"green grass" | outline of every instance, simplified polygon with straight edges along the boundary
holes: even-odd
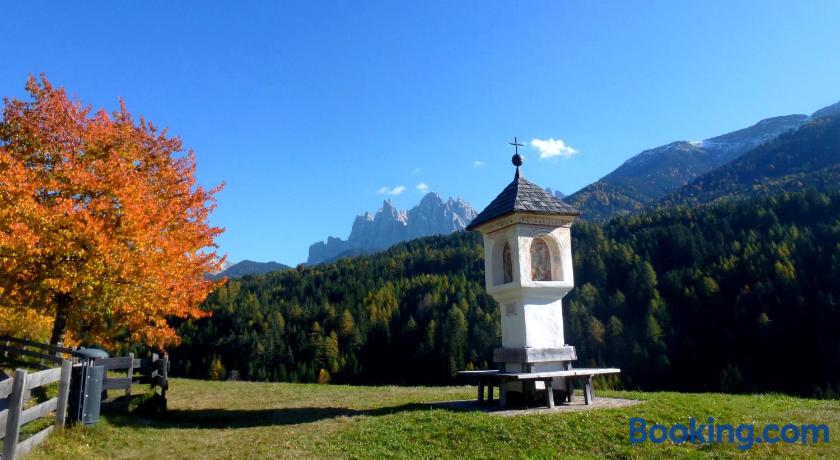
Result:
[[[427,402],[474,398],[474,387],[365,387],[235,382],[214,382],[174,379],[169,394],[169,413],[158,420],[126,414],[124,409],[105,412],[97,425],[85,428],[75,427],[56,435],[26,458],[31,459],[76,458],[169,458],[186,459],[225,458],[453,458],[568,457],[601,458],[764,457],[817,457],[840,458],[840,449],[833,443],[813,445],[757,445],[744,453],[732,445],[651,444],[633,445],[628,442],[629,417],[644,417],[651,423],[686,423],[690,416],[703,420],[711,416],[721,423],[752,423],[760,427],[767,423],[827,423],[835,436],[840,436],[840,401],[809,400],[778,395],[747,395],[614,392],[601,392],[597,395],[645,400],[643,404],[623,408],[505,417],[483,413],[432,408]]]

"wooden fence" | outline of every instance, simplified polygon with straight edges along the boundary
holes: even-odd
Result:
[[[25,454],[44,440],[56,426],[60,429],[64,427],[66,420],[67,407],[71,376],[72,363],[68,360],[62,360],[60,367],[43,370],[29,374],[26,370],[20,369],[16,370],[13,377],[0,382],[0,401],[5,400],[7,408],[0,412],[0,434],[3,438],[3,460],[13,460]],[[31,390],[54,383],[59,382],[58,396],[31,407],[24,409],[27,396]],[[50,416],[54,411],[54,423],[19,443],[20,431],[22,426],[39,419]]]
[[[21,369],[16,370],[13,377],[0,381],[0,438],[3,442],[2,460],[12,460],[25,454],[45,439],[55,427],[63,428],[67,419],[67,408],[73,366],[98,365],[104,366],[103,390],[124,389],[126,396],[130,396],[132,385],[138,383],[149,384],[153,390],[158,386],[161,390],[161,409],[166,410],[166,394],[168,387],[169,357],[153,353],[150,358],[137,359],[130,353],[127,357],[91,358],[79,350],[45,344],[8,336],[0,336],[0,362],[44,370],[31,373]],[[35,406],[24,409],[32,389],[50,384],[59,381],[58,396]],[[20,427],[36,420],[48,416],[55,411],[55,423],[19,443]],[[109,376],[109,372],[126,372],[126,376]],[[50,364],[61,366],[51,368]]]
[[[131,387],[136,379],[141,383],[148,383],[152,389],[159,386],[164,403],[168,386],[169,359],[167,355],[161,357],[154,352],[150,358],[144,359],[135,358],[132,352],[127,357],[97,358],[93,360],[94,365],[103,365],[105,371],[105,377],[103,381],[103,390],[124,389],[126,395],[131,395]],[[126,372],[126,377],[113,377],[108,375],[108,371],[117,372]]]
[[[3,357],[2,361],[33,367],[48,368],[47,363],[58,364],[67,359],[74,363],[85,363],[104,366],[105,370],[103,384],[103,390],[117,389],[124,389],[126,395],[130,395],[132,385],[136,382],[150,385],[152,389],[160,387],[165,410],[165,398],[168,387],[169,358],[164,353],[163,357],[154,352],[150,358],[138,359],[131,353],[125,357],[91,358],[86,355],[80,350],[50,345],[9,336],[0,336],[0,351]],[[126,372],[126,377],[117,377],[109,376],[108,371],[121,372]]]
[[[22,364],[27,367],[50,368],[52,364],[60,365],[65,358],[73,363],[79,362],[82,357],[77,350],[58,346],[49,345],[9,336],[0,336],[0,352],[2,352],[3,362]]]

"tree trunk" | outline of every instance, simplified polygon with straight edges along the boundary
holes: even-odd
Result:
[[[70,295],[65,293],[60,293],[55,295],[54,299],[56,306],[56,310],[54,324],[49,344],[56,345],[63,342],[65,332],[67,327],[69,312],[72,300]]]

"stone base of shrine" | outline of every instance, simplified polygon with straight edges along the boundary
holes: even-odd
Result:
[[[577,358],[575,348],[567,345],[559,348],[534,348],[530,347],[512,348],[499,348],[494,350],[493,360],[501,372],[516,373],[524,373],[545,372],[567,370],[572,368],[572,364]],[[545,389],[545,383],[541,379],[531,381],[508,381],[501,383],[505,388],[508,399],[512,404],[521,403],[527,404],[535,402],[542,397],[537,393],[543,393]],[[567,399],[567,383],[563,377],[555,377],[552,382],[555,400],[560,401]]]

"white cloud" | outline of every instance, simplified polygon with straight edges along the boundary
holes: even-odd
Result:
[[[579,152],[577,150],[566,144],[563,140],[551,138],[543,140],[543,139],[534,138],[531,142],[531,146],[540,151],[540,159],[546,159],[560,156],[568,158]]]
[[[377,192],[378,194],[391,195],[399,195],[406,191],[406,186],[400,185],[392,188],[389,188],[385,186],[380,188]]]
[[[423,169],[421,168],[416,168],[412,170],[411,174],[417,174],[423,171]]]
[[[473,162],[474,167],[482,167],[486,164],[484,162],[480,160],[477,160]]]
[[[429,189],[429,186],[426,184],[422,182],[421,182],[416,185],[416,189],[422,193],[426,193]]]

